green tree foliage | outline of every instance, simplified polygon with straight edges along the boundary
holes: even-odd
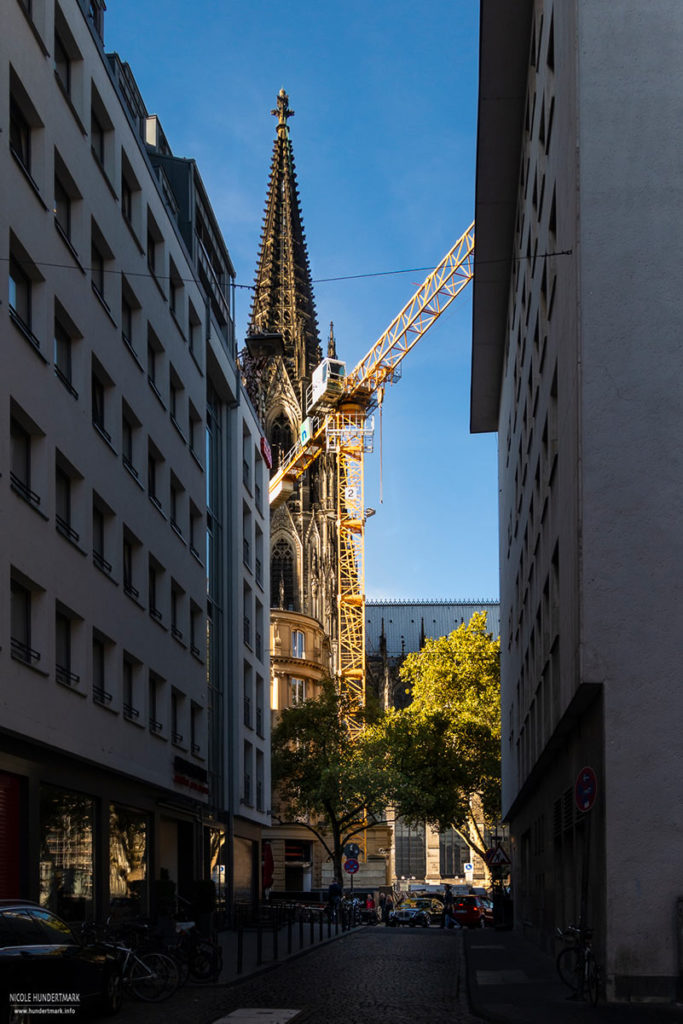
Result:
[[[384,769],[384,751],[371,732],[367,739],[351,739],[348,722],[352,710],[348,697],[337,691],[333,681],[324,681],[320,696],[283,710],[272,734],[272,775],[282,822],[302,824],[319,838],[333,861],[335,878],[341,880],[343,846],[366,827],[383,822],[388,796],[388,776]],[[365,718],[376,718],[376,712],[366,709]]]
[[[374,731],[377,738],[382,734],[384,739],[387,769],[397,810],[408,823],[426,822],[442,830],[453,826],[479,853],[484,854],[484,842],[477,819],[491,822],[500,812],[500,696],[499,641],[486,632],[486,614],[482,611],[446,637],[427,640],[422,650],[408,655],[400,671],[401,677],[413,699],[407,708],[389,711]]]

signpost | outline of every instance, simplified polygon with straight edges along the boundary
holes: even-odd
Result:
[[[586,766],[580,770],[576,779],[574,792],[576,805],[579,811],[585,815],[585,839],[581,890],[580,925],[585,928],[588,903],[590,856],[590,845],[591,815],[589,814],[595,803],[597,792],[597,779],[596,774],[592,767]]]
[[[358,852],[360,852],[359,847],[355,844],[350,844],[343,849],[347,855],[347,859],[343,866],[344,870],[351,876],[351,883],[350,888],[353,893],[353,882],[355,873],[357,873],[359,869],[359,862],[356,858],[356,856],[349,856],[348,854],[349,848],[353,847]]]

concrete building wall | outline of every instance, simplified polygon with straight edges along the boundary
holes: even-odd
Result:
[[[493,0],[483,0],[478,159],[472,429],[499,431],[503,765],[503,807],[511,826],[516,919],[550,949],[553,928],[581,917],[592,927],[609,998],[672,997],[675,990],[675,867],[681,851],[673,810],[680,802],[677,756],[679,641],[670,616],[679,593],[680,531],[677,527],[682,465],[673,440],[680,425],[681,388],[675,373],[681,300],[675,268],[680,254],[678,155],[674,129],[681,117],[676,56],[683,26],[679,5],[664,2],[645,12],[639,4],[533,2],[511,10]],[[577,809],[573,784],[583,766],[592,766],[598,779],[597,799],[589,815]],[[507,267],[490,262],[510,245],[513,255]]]

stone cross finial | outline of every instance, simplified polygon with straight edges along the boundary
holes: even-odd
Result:
[[[277,129],[278,133],[287,132],[287,121],[289,117],[294,116],[295,112],[289,108],[289,99],[287,94],[282,87],[277,98],[277,108],[271,110],[271,114],[278,117],[278,124]]]

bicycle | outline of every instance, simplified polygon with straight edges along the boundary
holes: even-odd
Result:
[[[117,957],[121,965],[123,989],[139,1000],[146,1002],[160,1002],[169,998],[176,992],[180,980],[178,967],[171,957],[161,953],[151,952],[139,953],[121,940],[114,939],[106,926],[103,936],[98,935],[97,925],[91,924],[84,924],[81,930],[84,937],[97,941],[103,948],[112,951]]]
[[[599,998],[600,974],[592,949],[592,929],[570,925],[563,931],[559,928],[556,933],[567,945],[559,953],[556,959],[556,966],[560,980],[574,992],[573,998],[587,998],[592,1006],[596,1006]]]

